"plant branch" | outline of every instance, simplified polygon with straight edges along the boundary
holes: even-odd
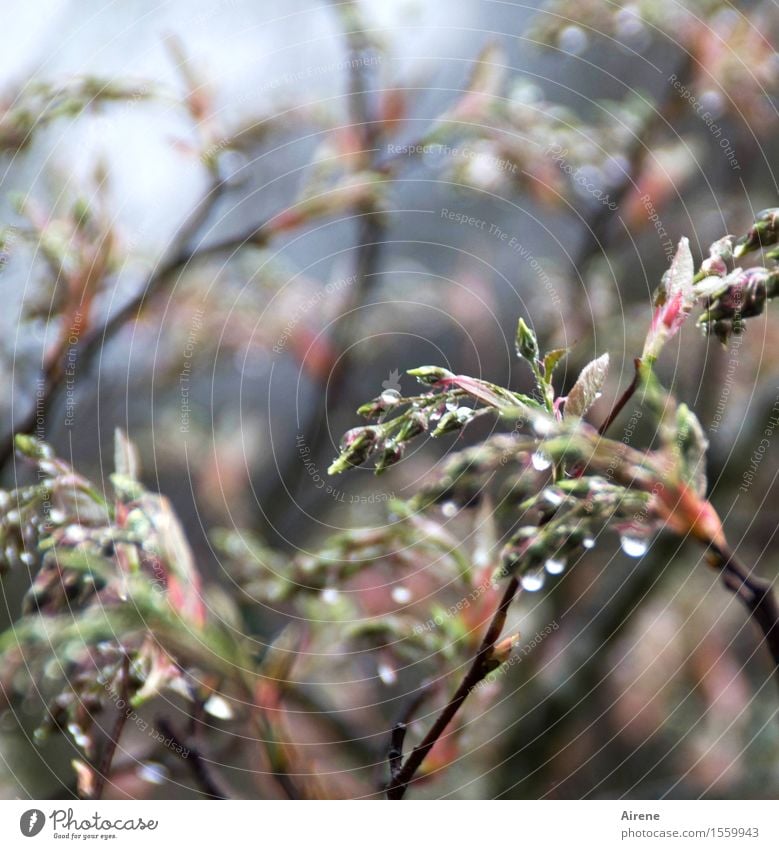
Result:
[[[779,683],[779,606],[770,582],[753,576],[747,568],[739,562],[734,553],[728,549],[713,548],[709,558],[711,565],[721,570],[723,584],[743,602],[764,636],[765,642],[773,660],[776,675]]]
[[[64,372],[65,359],[77,355],[86,366],[102,348],[129,320],[138,315],[147,300],[159,292],[168,282],[171,276],[195,259],[242,244],[252,238],[251,234],[215,243],[204,248],[191,248],[191,243],[224,191],[224,182],[217,180],[180,227],[172,241],[173,247],[168,256],[147,279],[145,283],[129,301],[106,319],[102,326],[88,333],[72,347],[68,344],[68,335],[63,333],[63,344],[59,350],[46,355],[40,377],[36,401],[31,409],[19,423],[14,422],[12,409],[10,432],[4,437],[0,446],[0,471],[4,467],[13,453],[13,438],[16,433],[29,433],[44,423],[58,394]]]
[[[130,713],[128,709],[129,697],[129,676],[130,666],[129,657],[125,652],[123,656],[119,674],[121,683],[120,698],[122,706],[119,710],[113,727],[107,742],[99,765],[96,771],[95,784],[90,798],[98,799],[102,798],[119,741]]]
[[[324,451],[328,435],[328,411],[340,408],[348,377],[352,374],[355,356],[351,343],[355,336],[355,328],[360,320],[359,311],[376,270],[382,241],[381,209],[376,199],[361,203],[354,211],[359,220],[354,257],[354,279],[331,340],[334,357],[326,388],[314,405],[305,427],[313,432],[308,442],[311,456],[316,458]],[[380,139],[380,124],[373,116],[369,101],[370,81],[367,76],[364,55],[371,47],[370,40],[359,19],[355,5],[334,5],[341,19],[350,59],[348,107],[352,128],[360,141],[359,157],[361,170],[377,170],[376,155]],[[288,509],[288,499],[307,476],[303,474],[303,467],[296,452],[279,472],[276,482],[265,500],[267,505],[262,512],[269,530],[285,531],[284,521],[296,521],[296,512]]]
[[[621,412],[627,403],[635,393],[640,383],[640,368],[641,362],[640,358],[635,358],[634,363],[635,373],[632,381],[616,402],[612,409],[598,429],[598,435],[603,436],[611,425]]]
[[[396,767],[387,788],[387,799],[402,799],[420,766],[474,688],[490,673],[493,650],[505,624],[508,609],[515,597],[519,586],[518,579],[512,576],[498,607],[486,631],[479,649],[471,666],[452,697],[437,718],[420,744],[413,749],[405,761],[399,766],[402,751],[392,753],[392,762]],[[392,733],[395,746],[402,745],[405,728],[401,734],[396,725]]]
[[[174,744],[174,750],[178,753],[188,752],[186,756],[181,756],[190,770],[200,790],[207,798],[220,800],[229,798],[220,789],[211,775],[208,765],[202,754],[196,749],[181,742],[169,722],[164,718],[159,718],[156,723],[164,737],[170,739]]]

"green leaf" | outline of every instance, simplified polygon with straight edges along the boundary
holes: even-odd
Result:
[[[609,364],[609,355],[607,353],[587,364],[582,370],[574,386],[568,394],[564,409],[566,417],[572,416],[583,417],[599,396],[607,375]]]
[[[522,318],[520,318],[517,327],[515,343],[517,355],[521,358],[526,360],[535,366],[539,356],[539,350],[537,338],[535,334],[526,324]]]
[[[655,295],[655,309],[650,327],[646,337],[641,359],[650,363],[655,361],[666,342],[675,335],[688,316],[697,299],[694,287],[694,263],[687,238],[683,237],[679,242],[678,248],[669,269],[664,275],[660,286]]]
[[[115,428],[114,455],[114,465],[116,474],[120,475],[128,479],[136,481],[138,480],[140,465],[136,448],[126,435],[120,428]]]
[[[558,348],[547,352],[544,357],[543,363],[544,369],[544,373],[547,379],[551,378],[552,374],[559,363],[569,352],[569,348]]]
[[[675,442],[680,477],[687,483],[691,485],[699,496],[705,496],[707,484],[706,475],[706,454],[708,447],[708,442],[698,419],[685,404],[680,404],[677,409],[676,419],[677,435]]]

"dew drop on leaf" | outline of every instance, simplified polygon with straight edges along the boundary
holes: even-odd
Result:
[[[558,506],[562,503],[564,499],[562,495],[556,491],[548,488],[544,490],[543,495],[544,499],[552,506]]]
[[[377,669],[379,677],[383,684],[390,686],[396,683],[397,679],[397,675],[395,669],[387,663],[383,662],[378,664],[378,668]]]
[[[233,718],[234,714],[231,706],[223,697],[217,694],[212,694],[203,705],[203,709],[209,714],[219,719],[228,720]]]
[[[534,468],[538,471],[543,471],[547,469],[551,466],[552,462],[548,455],[540,450],[536,450],[531,457],[531,461]]]
[[[444,516],[448,518],[453,518],[457,515],[458,511],[458,507],[456,503],[452,501],[447,501],[441,505],[441,511]]]
[[[545,571],[551,575],[558,575],[563,573],[566,567],[565,561],[553,558],[548,558],[545,564]]]
[[[393,601],[398,604],[406,604],[411,600],[412,594],[408,587],[399,585],[392,588],[391,596]]]
[[[620,537],[620,544],[624,553],[632,557],[641,557],[646,553],[648,546],[646,540],[638,537],[624,535]]]
[[[336,603],[339,598],[339,594],[338,590],[332,587],[329,587],[324,589],[321,593],[321,597],[323,602],[331,605]]]
[[[151,784],[163,784],[168,776],[168,771],[164,765],[154,762],[146,762],[140,764],[137,770],[137,774],[140,779]]]
[[[520,579],[520,583],[523,589],[528,592],[537,592],[543,588],[545,581],[545,575],[543,570],[534,570],[523,574]]]

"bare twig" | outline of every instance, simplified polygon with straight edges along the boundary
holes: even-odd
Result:
[[[211,775],[208,763],[197,749],[182,743],[166,718],[159,718],[156,723],[163,736],[173,742],[173,750],[182,754],[182,759],[189,768],[197,784],[204,796],[211,799],[224,799],[228,798],[220,789]],[[188,754],[183,756],[184,751]]]
[[[431,696],[435,689],[435,682],[423,682],[416,693],[409,699],[400,716],[393,727],[390,738],[390,743],[387,753],[387,758],[391,783],[395,778],[402,767],[403,753],[403,746],[408,726],[423,703]]]
[[[376,271],[382,240],[381,210],[376,200],[366,200],[354,211],[360,218],[354,257],[354,282],[349,288],[349,294],[331,341],[334,354],[334,365],[328,377],[326,392],[321,392],[312,409],[307,426],[312,432],[309,441],[310,456],[318,457],[325,448],[328,434],[327,413],[340,407],[347,379],[352,373],[355,354],[351,345],[356,325],[360,321],[359,311]],[[359,156],[362,170],[377,170],[376,155],[380,139],[380,124],[374,117],[368,100],[370,87],[366,72],[365,52],[371,49],[371,43],[361,24],[355,4],[336,4],[335,9],[342,18],[349,54],[349,110],[352,129],[360,138]],[[302,480],[302,470],[295,476],[294,471],[300,466],[296,453],[287,465],[280,469],[276,482],[266,499],[263,516],[269,530],[285,531],[282,523],[285,517],[294,518],[294,513],[288,509],[288,493],[295,494],[298,482]]]
[[[104,749],[99,765],[96,770],[95,783],[92,791],[91,798],[98,799],[102,798],[119,741],[130,713],[128,708],[129,696],[129,674],[130,666],[128,654],[124,653],[119,671],[120,685],[120,695],[117,704],[118,713],[113,727]]]
[[[511,577],[497,609],[487,629],[479,649],[471,666],[452,697],[437,718],[420,744],[413,749],[406,760],[392,775],[387,790],[387,799],[402,799],[417,771],[473,689],[489,674],[492,668],[491,662],[494,648],[505,624],[507,612],[516,595],[519,585],[517,578]],[[401,735],[396,726],[393,732],[396,743]],[[397,766],[398,758],[393,756],[393,760]]]
[[[641,362],[640,358],[634,358],[634,364],[635,372],[633,380],[619,398],[612,409],[598,429],[598,434],[603,436],[631,398],[635,393],[640,383],[640,368]]]
[[[65,357],[72,358],[77,355],[86,366],[102,348],[129,320],[138,315],[147,301],[166,285],[173,274],[194,259],[243,243],[238,239],[217,243],[205,248],[191,248],[190,244],[222,194],[225,185],[220,181],[216,181],[210,190],[183,223],[172,240],[173,247],[168,258],[162,262],[146,281],[133,298],[106,319],[102,326],[88,333],[72,349],[68,344],[67,333],[63,336],[65,347],[47,355],[39,380],[39,387],[34,405],[19,423],[15,422],[11,411],[11,431],[4,437],[0,446],[0,471],[5,466],[13,452],[13,436],[17,433],[29,433],[45,422],[61,386]]]
[[[770,582],[753,576],[745,566],[739,562],[734,553],[728,549],[720,549],[714,548],[709,559],[712,565],[721,570],[723,584],[742,601],[763,633],[766,645],[772,657],[777,678],[779,683],[779,606]]]

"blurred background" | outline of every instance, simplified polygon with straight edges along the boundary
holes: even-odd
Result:
[[[42,0],[8,9],[0,68],[0,217],[6,229],[2,268],[0,403],[3,436],[38,424],[60,454],[98,483],[110,470],[114,429],[121,426],[138,446],[147,486],[170,497],[209,583],[229,594],[238,581],[213,529],[243,533],[281,557],[305,557],[336,532],[385,526],[389,500],[409,498],[445,452],[477,440],[479,431],[423,445],[379,479],[365,468],[331,479],[325,472],[359,404],[389,389],[414,392],[407,369],[430,363],[528,392],[531,384],[512,351],[517,318],[524,316],[546,348],[572,348],[557,377],[561,393],[594,355],[611,352],[611,374],[592,418],[598,422],[630,379],[652,311],[652,294],[681,237],[688,236],[697,263],[723,234],[745,232],[758,210],[777,204],[777,20],[775,3],[706,0],[467,2],[128,2],[117,4]],[[774,797],[779,791],[779,726],[769,664],[742,609],[700,561],[700,551],[661,536],[646,556],[632,561],[609,539],[543,592],[519,598],[511,617],[529,648],[498,682],[475,694],[457,742],[416,796],[465,798]],[[698,414],[708,437],[711,498],[743,560],[768,578],[777,572],[774,445],[755,459],[779,398],[779,317],[771,308],[726,348],[687,325],[664,353],[658,373]],[[412,684],[390,652],[377,663],[339,643],[337,601],[325,588],[316,610],[245,604],[253,635],[271,641],[288,617],[326,623],[308,658],[302,700],[288,720],[337,796],[371,795],[392,725]],[[4,715],[0,739],[0,793],[55,798],[72,792],[67,741],[35,746],[24,711]],[[459,596],[426,572],[425,555],[412,548],[405,583],[383,562],[348,588],[365,616],[415,605],[420,622]],[[193,792],[178,764],[157,754],[155,770],[127,777],[127,796],[186,796]],[[237,795],[251,795],[240,774],[240,739],[226,725],[212,742],[209,758],[227,772]],[[4,579],[3,626],[16,619],[29,574]],[[112,316],[108,332],[69,361],[69,345]],[[442,516],[448,533],[468,537],[468,515]],[[66,357],[53,392],[47,365]],[[5,452],[5,484],[14,478],[16,464]]]

